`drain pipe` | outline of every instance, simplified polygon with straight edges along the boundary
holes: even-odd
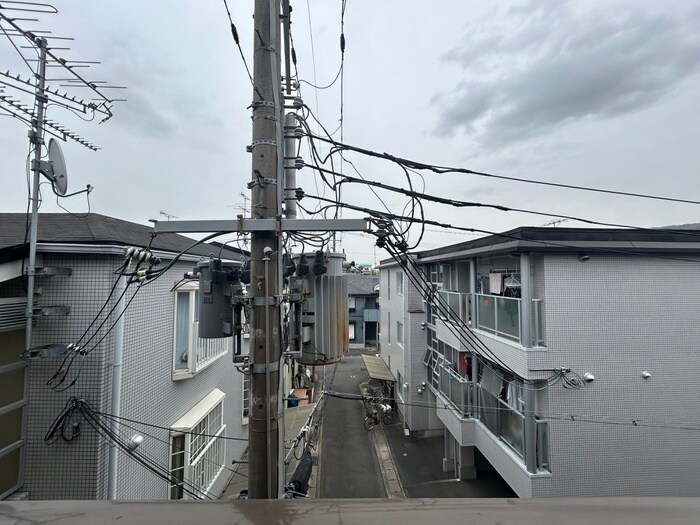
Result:
[[[118,424],[117,419],[120,415],[121,387],[124,341],[124,319],[126,287],[127,287],[126,276],[120,276],[115,292],[118,298],[118,304],[116,310],[118,317],[114,330],[114,342],[112,370],[111,405],[110,410],[110,414],[114,416],[111,420],[110,425],[111,431],[115,433],[118,431]],[[117,490],[118,450],[116,445],[112,443],[109,450],[108,477],[108,500],[117,500]]]

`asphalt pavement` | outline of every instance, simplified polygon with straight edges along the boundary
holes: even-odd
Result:
[[[325,397],[323,408],[321,442],[318,464],[320,482],[314,497],[325,498],[510,498],[517,496],[495,471],[481,469],[476,480],[457,480],[453,473],[442,471],[443,436],[417,438],[404,436],[402,422],[387,426],[382,424],[369,431],[363,428],[364,408],[362,401]],[[355,394],[360,393],[360,386],[368,377],[360,351],[355,351],[327,369],[326,390]]]
[[[363,428],[364,408],[362,401],[326,397],[323,410],[322,433],[322,444],[319,462],[320,476],[320,485],[319,498],[386,498],[386,492],[371,434],[378,429],[369,432]],[[367,380],[367,372],[360,355],[354,353],[345,357],[327,372],[326,389],[341,392],[359,394],[359,384]]]

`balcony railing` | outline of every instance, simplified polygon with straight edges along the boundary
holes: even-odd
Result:
[[[213,360],[228,352],[232,347],[232,338],[230,337],[211,339],[198,338],[198,322],[193,322],[191,326],[190,335],[190,344],[194,351],[193,373],[200,369]]]
[[[477,328],[493,333],[498,336],[513,340],[519,342],[521,341],[521,329],[520,325],[521,311],[521,299],[516,298],[496,296],[480,294],[476,294],[477,308]]]
[[[465,324],[507,339],[526,346],[545,346],[544,325],[544,302],[540,299],[533,299],[531,303],[531,341],[523,343],[521,326],[522,310],[522,299],[484,294],[473,294],[439,290],[437,296],[439,308],[435,309],[436,316],[447,322],[455,322],[456,316]],[[476,304],[476,322],[472,324],[472,296]]]
[[[460,376],[450,367],[444,363],[438,364],[439,374],[439,379],[438,390],[448,399],[461,415],[461,417],[470,417],[472,414],[471,410],[472,404],[472,383],[466,379]]]
[[[445,359],[434,353],[425,360],[428,373],[428,382],[447,399],[452,409],[462,418],[475,418],[481,421],[488,430],[527,464],[526,447],[525,416],[513,408],[501,399],[482,389],[467,379],[460,376]],[[548,451],[549,446],[548,425],[547,420],[536,419],[536,426],[532,438],[535,443],[535,467],[538,471],[550,469]]]
[[[480,391],[482,403],[479,407],[479,418],[486,427],[497,437],[509,445],[512,450],[523,459],[524,457],[524,444],[525,440],[524,429],[524,416],[500,399],[485,391]]]

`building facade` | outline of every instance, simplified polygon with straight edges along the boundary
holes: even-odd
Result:
[[[540,228],[520,228],[511,232],[407,256],[401,261],[383,261],[381,268],[381,355],[399,381],[396,394],[407,430],[416,433],[444,431],[445,441],[443,466],[462,478],[478,478],[481,468],[494,468],[520,497],[593,496],[699,496],[700,474],[694,466],[700,459],[700,418],[696,417],[700,389],[693,372],[700,363],[700,273],[700,232]]]
[[[50,305],[67,306],[69,314],[38,317],[33,330],[32,347],[79,342],[82,350],[56,356],[17,360],[24,347],[24,280],[22,269],[25,216],[21,214],[1,214],[3,244],[0,248],[0,297],[21,305],[22,319],[0,312],[0,355],[4,362],[15,356],[11,365],[0,364],[0,373],[16,375],[15,399],[0,399],[0,415],[13,424],[14,471],[0,470],[13,479],[0,488],[4,497],[19,490],[28,499],[101,499],[150,500],[191,498],[214,499],[221,494],[231,476],[231,462],[243,456],[247,443],[247,401],[243,375],[234,368],[231,356],[231,339],[200,339],[197,334],[197,281],[183,280],[183,275],[212,252],[212,247],[191,246],[195,241],[175,234],[157,235],[150,244],[152,253],[163,260],[157,268],[169,267],[158,279],[142,284],[127,284],[128,277],[118,275],[125,262],[125,248],[149,245],[151,228],[95,214],[83,218],[61,214],[42,214],[39,218],[38,264],[43,268],[70,269],[60,275],[37,277],[35,300],[39,307]],[[121,441],[139,445],[131,453],[117,446],[78,412],[49,440],[47,432],[73,397],[86,401],[115,432]],[[225,251],[224,256],[239,258],[243,255]],[[135,269],[133,263],[121,273]]]
[[[379,315],[378,305],[379,289],[379,277],[357,273],[346,273],[348,288],[349,328],[349,340],[350,348],[357,349],[375,349],[377,345],[377,339]]]

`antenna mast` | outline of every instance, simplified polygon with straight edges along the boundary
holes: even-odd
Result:
[[[46,163],[42,159],[46,133],[64,141],[70,139],[94,151],[100,148],[52,120],[46,119],[46,108],[50,104],[87,115],[101,114],[104,122],[113,116],[111,110],[113,103],[121,99],[111,99],[104,95],[100,89],[116,88],[125,89],[121,86],[104,86],[101,81],[88,80],[76,72],[76,68],[86,68],[97,62],[67,60],[55,54],[49,44],[49,39],[68,40],[73,39],[51,36],[51,31],[27,30],[18,25],[17,21],[36,22],[35,18],[18,18],[5,13],[55,14],[59,11],[49,4],[26,1],[0,2],[0,33],[4,35],[31,71],[34,78],[25,79],[8,71],[0,72],[0,110],[31,127],[28,134],[33,154],[31,166],[32,176],[30,196],[31,212],[29,231],[30,236],[27,273],[27,293],[25,347],[23,357],[42,357],[64,353],[67,349],[66,345],[53,345],[36,349],[32,348],[33,321],[38,309],[34,307],[34,286],[37,273],[36,262],[40,177]],[[54,68],[66,73],[67,78],[52,79],[66,83],[59,86],[70,88],[87,88],[95,98],[90,102],[48,86],[47,68]],[[20,99],[4,94],[6,89],[10,89],[18,96],[34,95],[31,105],[23,104]],[[25,57],[21,49],[35,49],[39,58]],[[54,185],[54,191],[60,197],[65,196],[65,185],[58,192]],[[51,308],[40,309],[43,314],[52,313]],[[19,46],[15,42],[15,38],[26,45]],[[64,308],[53,313],[68,313]],[[86,192],[92,191],[89,185]]]

